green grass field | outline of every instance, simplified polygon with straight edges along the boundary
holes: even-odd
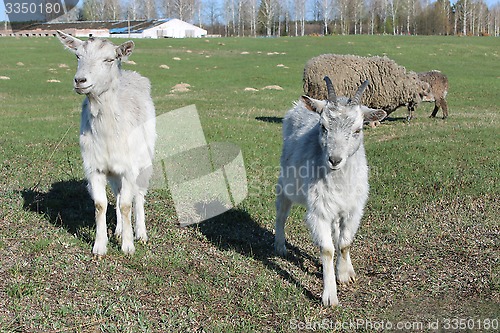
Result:
[[[0,332],[284,332],[312,328],[372,332],[389,324],[404,331],[428,331],[437,323],[442,332],[460,331],[452,325],[466,323],[474,331],[490,331],[500,319],[500,181],[500,103],[499,42],[497,38],[369,36],[235,39],[136,40],[136,50],[124,68],[134,70],[151,79],[157,115],[191,104],[196,104],[208,142],[231,142],[242,148],[248,180],[249,195],[236,209],[197,225],[179,229],[170,193],[156,190],[148,194],[146,210],[150,240],[147,245],[137,244],[137,253],[131,257],[123,255],[115,239],[108,244],[108,255],[97,261],[91,254],[94,232],[93,205],[86,191],[78,143],[79,115],[82,98],[71,90],[77,60],[54,38],[0,39],[0,237]],[[321,307],[322,276],[319,256],[302,221],[304,208],[294,208],[287,223],[288,259],[278,258],[273,253],[274,221],[274,187],[278,176],[281,147],[281,118],[302,92],[302,70],[307,59],[323,53],[386,55],[413,71],[439,69],[449,76],[449,119],[427,118],[434,105],[422,104],[410,126],[404,120],[407,111],[401,109],[379,127],[365,130],[365,142],[370,168],[371,195],[350,255],[359,279],[354,285],[339,288],[340,308]],[[190,92],[171,93],[171,87],[181,82],[191,84]],[[114,211],[109,209],[108,219],[110,228],[115,224]],[[261,89],[269,85],[279,85],[283,90]],[[244,91],[248,86],[259,91]]]

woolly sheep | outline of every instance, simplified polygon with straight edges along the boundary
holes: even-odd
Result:
[[[145,225],[144,200],[152,170],[152,164],[156,134],[155,129],[155,109],[150,94],[150,81],[135,72],[121,70],[121,60],[131,54],[135,43],[129,41],[117,46],[107,40],[90,38],[86,42],[59,31],[58,38],[68,49],[75,53],[78,60],[78,66],[74,79],[74,89],[77,93],[86,95],[82,105],[80,133],[80,145],[85,175],[88,182],[88,189],[95,205],[96,237],[92,252],[96,255],[106,255],[108,240],[106,222],[106,212],[108,203],[106,193],[106,182],[108,181],[116,197],[116,212],[117,220],[115,236],[121,239],[121,248],[124,253],[131,254],[135,253],[134,236],[131,220],[133,202],[135,219],[135,238],[144,242],[148,239]]]
[[[430,93],[429,84],[421,81],[414,72],[407,72],[405,68],[386,57],[365,57],[350,55],[322,54],[309,60],[305,66],[303,76],[303,90],[310,98],[321,99],[326,98],[327,92],[322,82],[324,75],[336,76],[335,89],[339,95],[346,95],[358,87],[364,80],[368,80],[372,83],[364,95],[361,103],[371,108],[382,109],[388,114],[393,113],[399,106],[407,106],[409,113],[407,119],[411,119],[412,112],[417,104],[421,102],[422,98]]]
[[[443,119],[448,118],[448,108],[446,98],[448,91],[448,77],[441,72],[436,70],[434,70],[427,72],[423,72],[417,73],[418,77],[421,81],[427,82],[430,86],[431,95],[423,98],[423,102],[435,102],[435,106],[433,111],[430,117],[436,117],[439,108],[442,108],[443,114]]]
[[[363,141],[363,120],[375,121],[383,119],[387,114],[381,110],[375,110],[360,106],[361,97],[368,83],[363,83],[352,99],[338,101],[330,78],[326,77],[328,92],[328,100],[318,100],[303,95],[297,104],[285,116],[283,122],[283,148],[281,158],[281,170],[277,186],[275,240],[275,251],[282,256],[286,256],[284,225],[293,203],[307,206],[305,221],[311,232],[314,242],[320,247],[323,270],[324,289],[321,300],[325,306],[338,306],[336,279],[341,283],[349,283],[355,281],[355,273],[351,262],[349,250],[359,225],[368,196],[368,169]],[[337,250],[336,275],[333,266],[334,250]]]

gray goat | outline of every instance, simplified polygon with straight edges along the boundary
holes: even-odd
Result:
[[[283,147],[281,159],[281,170],[277,186],[275,241],[275,250],[279,255],[286,256],[284,225],[293,203],[307,206],[305,221],[312,234],[313,241],[320,247],[324,287],[322,301],[325,306],[338,306],[336,279],[341,283],[349,283],[355,281],[355,273],[351,262],[349,250],[360,223],[369,190],[368,179],[368,169],[363,140],[363,121],[381,121],[386,115],[386,111],[371,109],[360,105],[362,95],[368,84],[367,80],[361,85],[352,99],[341,98],[337,99],[331,80],[325,76],[328,95],[327,100],[317,100],[303,95],[297,104],[286,115],[283,121]],[[335,249],[337,250],[336,275],[333,264]]]

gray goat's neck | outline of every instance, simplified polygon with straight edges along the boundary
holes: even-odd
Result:
[[[87,98],[89,102],[90,107],[92,116],[97,117],[102,114],[111,112],[114,113],[118,111],[115,105],[117,105],[119,96],[118,92],[119,84],[119,78],[115,78],[110,84],[107,89],[99,94],[91,93],[87,94]]]

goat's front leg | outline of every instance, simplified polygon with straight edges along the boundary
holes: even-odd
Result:
[[[348,284],[356,281],[356,274],[353,267],[350,256],[350,247],[360,223],[362,215],[362,211],[355,211],[348,215],[348,217],[341,219],[339,225],[339,231],[334,241],[338,251],[336,266],[337,279],[339,283],[343,283]]]
[[[321,258],[323,270],[323,278],[324,288],[322,296],[322,301],[324,306],[338,306],[337,290],[333,260],[335,250],[332,243],[331,246],[327,246],[321,247]]]
[[[89,186],[88,184],[89,191],[94,202],[95,208],[96,234],[95,240],[92,252],[96,255],[105,255],[107,252],[107,241],[108,243],[106,220],[107,203],[106,188],[106,176],[101,173],[93,173],[88,178]]]
[[[337,289],[333,259],[335,252],[335,248],[332,239],[332,230],[331,221],[323,220],[318,217],[314,213],[308,212],[306,216],[306,221],[312,233],[313,238],[320,248],[320,253],[323,270],[323,281],[324,287],[322,297],[323,306],[338,306]]]
[[[121,215],[122,225],[122,243],[121,247],[122,251],[126,254],[133,254],[135,251],[133,240],[134,240],[131,218],[132,202],[134,194],[134,190],[133,185],[129,182],[123,179],[120,194],[119,207]]]

